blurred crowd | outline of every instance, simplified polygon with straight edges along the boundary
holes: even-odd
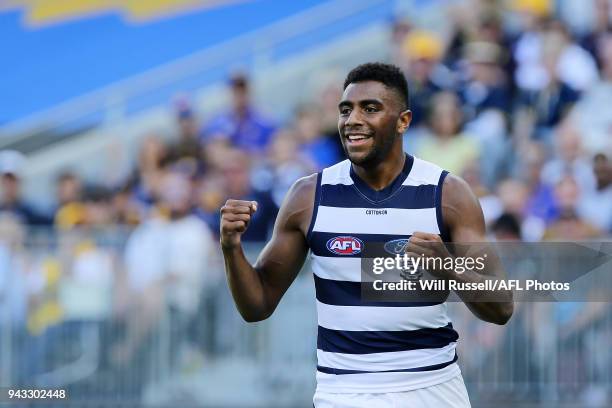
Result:
[[[258,201],[258,207],[243,241],[263,242],[269,237],[278,209],[290,185],[298,179],[344,159],[337,129],[337,105],[342,93],[342,75],[324,84],[306,102],[300,101],[290,118],[278,118],[253,102],[253,83],[247,74],[238,72],[228,78],[229,105],[221,112],[203,114],[184,97],[174,102],[175,131],[166,138],[152,133],[143,140],[132,174],[120,185],[91,184],[69,169],[56,179],[56,207],[51,213],[38,211],[35,204],[24,201],[21,192],[24,157],[16,151],[0,151],[0,241],[0,304],[10,304],[11,321],[37,336],[67,320],[88,321],[112,314],[120,319],[125,332],[108,351],[111,363],[126,364],[154,326],[162,310],[172,314],[176,333],[189,333],[190,321],[201,310],[208,265],[219,260],[215,248],[219,225],[219,210],[227,198]],[[449,8],[445,33],[421,28],[417,22],[398,17],[390,25],[388,61],[401,67],[408,78],[413,121],[403,140],[406,152],[433,162],[466,179],[480,200],[492,239],[532,241],[553,240],[567,241],[604,239],[612,234],[612,42],[611,3],[606,0],[593,0],[594,20],[588,31],[576,32],[555,11],[553,1],[525,0],[506,2],[470,0]],[[37,244],[40,251],[25,257],[25,243],[32,238],[23,227],[55,226],[59,239]],[[121,243],[102,234],[110,225],[126,232]],[[35,353],[24,375],[37,373]],[[30,350],[46,349],[37,342]]]
[[[612,124],[612,37],[609,0],[592,0],[595,19],[589,31],[576,33],[554,13],[553,3],[545,0],[510,1],[512,8],[502,7],[498,1],[471,0],[447,9],[450,28],[443,34],[421,28],[417,23],[398,17],[391,25],[389,60],[402,68],[409,80],[413,122],[404,137],[406,152],[433,162],[466,179],[480,199],[489,227],[503,215],[514,219],[521,228],[519,236],[524,240],[597,238],[609,234],[612,228],[612,188],[611,184]],[[301,100],[290,117],[275,117],[253,102],[252,83],[245,73],[235,73],[227,80],[231,103],[225,111],[203,115],[185,98],[176,101],[173,107],[176,119],[175,133],[170,137],[148,136],[142,143],[134,172],[120,185],[85,185],[76,173],[66,171],[57,178],[57,205],[53,214],[40,214],[20,199],[20,154],[7,151],[0,153],[0,171],[2,175],[2,213],[10,213],[27,225],[52,225],[64,230],[77,225],[138,225],[152,216],[167,215],[182,193],[167,189],[167,179],[182,179],[190,211],[216,233],[219,225],[218,210],[227,197],[257,200],[260,208],[244,239],[248,241],[265,241],[281,201],[293,181],[345,158],[337,134],[337,102],[341,95],[342,76],[327,81],[305,102]]]

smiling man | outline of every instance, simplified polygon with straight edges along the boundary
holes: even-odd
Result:
[[[339,132],[347,159],[318,173],[298,180],[288,193],[278,215],[272,236],[253,267],[246,259],[241,248],[241,237],[258,205],[250,201],[228,200],[221,211],[221,241],[229,285],[239,311],[246,321],[260,321],[270,316],[301,268],[310,249],[316,290],[318,319],[317,364],[317,388],[314,398],[314,407],[470,407],[469,400],[457,361],[455,350],[458,337],[447,315],[445,302],[369,302],[360,297],[360,256],[366,243],[407,240],[406,253],[446,257],[453,256],[439,242],[483,242],[485,233],[483,215],[477,200],[465,182],[433,164],[404,153],[401,139],[411,120],[406,79],[397,67],[377,62],[357,66],[348,74],[339,106]],[[496,293],[496,302],[476,302],[471,294],[457,293],[478,318],[504,325],[512,315],[513,306],[511,292]],[[431,271],[440,279],[456,279],[462,282],[483,282],[486,278],[482,272],[466,271],[460,275],[448,270]],[[488,268],[485,274],[504,277],[500,269]]]

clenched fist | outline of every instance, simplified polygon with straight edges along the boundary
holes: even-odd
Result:
[[[253,201],[235,200],[229,199],[221,209],[220,238],[221,246],[226,249],[238,247],[241,241],[241,236],[246,230],[252,215],[257,211],[257,202]]]

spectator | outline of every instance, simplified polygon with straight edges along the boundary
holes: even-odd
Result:
[[[111,226],[115,220],[112,204],[112,199],[113,195],[111,190],[105,187],[97,185],[92,185],[86,189],[84,196],[85,214],[85,225],[91,228],[97,229]]]
[[[461,174],[469,163],[478,160],[480,152],[480,147],[476,141],[461,132],[463,118],[460,109],[459,100],[455,94],[443,91],[432,98],[429,125],[430,135],[425,139],[415,154],[419,157],[432,162],[456,174]]]
[[[176,159],[181,158],[190,158],[199,163],[202,159],[202,152],[198,137],[199,129],[198,122],[192,108],[185,101],[181,101],[177,104],[176,111],[176,120],[178,132],[178,137],[169,150],[172,157]]]
[[[603,62],[598,51],[599,43],[605,37],[609,36],[612,31],[612,24],[611,17],[612,15],[610,1],[608,0],[593,0],[594,11],[593,9],[594,24],[589,32],[580,41],[582,47],[588,51],[596,60],[599,68],[603,68]]]
[[[542,240],[547,241],[580,241],[594,239],[601,236],[599,231],[593,226],[579,217],[574,209],[569,208],[561,211],[559,218],[548,227],[543,235]]]
[[[541,36],[545,29],[545,23],[552,9],[552,5],[550,1],[535,1],[531,2],[524,0],[518,0],[513,2],[513,7],[515,11],[519,12],[521,19],[516,41],[512,50],[516,68],[514,72],[515,82],[520,90],[525,90],[534,91],[542,88],[545,85],[546,77],[540,65],[540,48]]]
[[[597,82],[585,93],[580,101],[576,105],[571,118],[575,119],[577,127],[582,130],[584,145],[592,154],[601,151],[612,151],[612,109],[607,108],[612,105],[612,30],[606,34],[602,34],[597,49],[602,68],[601,71],[601,79]]]
[[[314,173],[318,167],[300,152],[299,142],[297,137],[291,130],[277,132],[270,147],[268,155],[267,170],[269,174],[269,189],[275,203],[279,208],[287,192],[296,179]]]
[[[506,113],[510,107],[510,92],[507,79],[500,63],[504,57],[502,48],[493,42],[468,42],[464,51],[464,56],[467,63],[467,76],[466,81],[461,87],[460,94],[468,118],[473,119],[483,112],[491,109]]]
[[[4,335],[3,344],[12,344],[11,353],[3,353],[0,357],[0,362],[4,368],[8,368],[10,372],[3,371],[3,373],[12,374],[12,384],[26,384],[27,368],[36,365],[27,357],[31,354],[31,350],[25,347],[27,307],[28,301],[28,292],[27,271],[29,254],[25,246],[26,232],[23,225],[13,216],[9,214],[0,214],[0,329]]]
[[[403,66],[404,62],[404,56],[403,45],[406,37],[412,29],[411,23],[406,19],[401,18],[397,18],[392,22],[391,27],[391,32],[390,45],[391,51],[390,60],[395,64],[399,66]]]
[[[511,214],[521,221],[523,220],[529,191],[524,183],[518,180],[512,179],[507,179],[500,182],[497,190],[497,194],[502,203],[503,213]]]
[[[166,260],[165,287],[167,306],[170,312],[171,334],[171,347],[175,366],[180,358],[185,359],[193,345],[186,344],[188,339],[188,333],[201,301],[203,288],[207,285],[211,286],[219,277],[211,275],[209,267],[214,246],[211,233],[206,224],[192,213],[193,186],[190,180],[182,174],[172,171],[163,179],[162,198],[162,203],[169,211],[170,219],[167,225],[166,240]]]
[[[491,229],[497,241],[521,241],[521,229],[519,220],[514,215],[507,213],[503,213],[493,224]]]
[[[233,149],[227,152],[222,161],[220,170],[224,180],[225,192],[225,197],[234,199],[258,201],[258,208],[251,218],[248,230],[242,236],[243,242],[261,242],[266,241],[270,234],[278,211],[278,209],[269,191],[258,191],[253,188],[250,178],[250,173],[251,163],[246,153]],[[214,230],[219,232],[220,224],[219,226],[220,218],[218,215],[215,220],[216,224]]]
[[[51,219],[35,210],[34,208],[25,202],[21,196],[21,173],[25,164],[25,158],[21,153],[11,150],[0,151],[0,182],[2,195],[0,201],[0,213],[6,213],[11,214],[24,224],[31,226],[43,226],[51,224]]]
[[[542,66],[547,79],[541,88],[533,90],[526,90],[521,94],[519,102],[520,108],[530,111],[536,138],[548,141],[550,130],[559,124],[579,98],[579,93],[559,76],[557,65],[563,49],[563,39],[559,33],[551,33],[542,38],[541,51]]]
[[[595,178],[593,172],[591,163],[584,156],[581,140],[581,135],[578,130],[572,122],[567,121],[557,128],[556,135],[556,144],[557,156],[544,165],[541,174],[542,181],[548,185],[553,186],[560,182],[567,175],[571,175],[577,182],[580,188],[583,193],[591,193],[595,188]]]
[[[198,180],[195,192],[195,205],[194,214],[207,224],[214,234],[218,235],[220,233],[217,229],[219,226],[218,220],[219,216],[218,211],[224,202],[225,194],[224,178],[221,172],[217,169],[212,169],[203,177]]]
[[[599,230],[588,222],[581,218],[577,212],[577,208],[580,197],[580,190],[576,181],[572,176],[568,175],[561,179],[555,186],[555,195],[559,208],[560,213],[558,219],[549,226],[546,230],[543,237],[544,240],[583,240],[592,239],[600,236]]]
[[[479,16],[474,35],[473,41],[491,43],[498,45],[503,51],[501,60],[498,61],[504,72],[509,90],[513,97],[516,87],[513,74],[516,69],[515,61],[510,55],[513,45],[513,40],[512,36],[508,34],[504,28],[500,10],[493,10],[483,13]]]
[[[232,105],[229,111],[219,114],[211,119],[203,129],[205,143],[221,139],[230,145],[252,153],[263,153],[266,148],[275,129],[274,124],[253,107],[251,100],[249,79],[244,74],[236,74],[231,77],[229,81]]]
[[[6,334],[12,330],[20,330],[25,324],[27,305],[26,269],[27,261],[27,253],[24,246],[26,237],[24,227],[14,216],[7,214],[0,214],[0,310],[0,325]]]
[[[311,105],[313,109],[317,109],[318,115],[317,120],[319,131],[328,142],[334,145],[337,157],[340,159],[344,159],[344,152],[338,130],[338,101],[341,100],[343,92],[342,86],[343,80],[341,73],[335,69],[330,69],[325,71],[320,75],[316,76],[314,97],[309,98],[310,102],[307,102],[301,106],[307,106]],[[278,129],[281,133],[285,130],[291,128],[293,131],[295,127],[295,118],[293,118],[285,125],[284,129]],[[276,139],[277,131],[273,136],[271,143]],[[273,149],[271,145],[268,148]]]
[[[116,362],[124,364],[131,360],[155,329],[166,310],[170,313],[173,336],[182,337],[199,305],[201,293],[206,277],[205,272],[212,247],[211,234],[205,223],[191,213],[193,188],[190,181],[183,174],[170,170],[161,181],[160,208],[164,208],[169,218],[164,217],[161,212],[153,211],[150,218],[137,228],[130,237],[126,247],[127,280],[132,299],[127,321],[128,332],[126,338],[115,347],[113,357]],[[176,348],[177,339],[173,337],[173,344]]]
[[[328,138],[335,142],[338,151],[342,158],[344,154],[338,131],[338,101],[341,99],[343,91],[341,85],[343,80],[334,72],[329,73],[330,79],[326,79],[327,83],[324,83],[321,90],[315,100],[319,106],[320,114],[319,120],[322,133]]]
[[[467,76],[460,89],[460,95],[464,112],[468,120],[465,126],[466,133],[477,138],[482,150],[487,152],[487,157],[481,159],[483,182],[491,188],[501,177],[505,167],[509,166],[510,149],[507,136],[506,113],[511,109],[510,90],[505,73],[499,64],[503,57],[502,50],[497,44],[489,42],[472,42],[467,44],[465,51],[465,57],[467,64]]]
[[[542,182],[541,173],[546,161],[546,153],[543,144],[531,143],[527,147],[521,157],[520,163],[521,167],[521,177],[526,183],[529,193],[529,197],[526,204],[525,213],[525,217],[532,217],[542,221],[542,226],[549,223],[558,217],[558,210],[554,194],[553,185]]]
[[[553,76],[573,89],[580,91],[586,90],[593,84],[597,77],[597,65],[589,53],[573,41],[570,34],[561,21],[550,19],[537,19],[538,23],[531,29],[525,31],[516,44],[514,56],[517,62],[516,79],[518,86],[526,91],[538,91],[548,86],[551,76]],[[550,50],[551,45],[555,53],[555,60],[549,59],[546,55]]]
[[[69,172],[64,172],[57,178],[57,197],[58,207],[55,213],[54,222],[55,226],[61,229],[67,229],[83,223],[85,221],[86,213],[85,206],[82,200],[82,188],[81,181],[75,173]]]
[[[481,170],[477,162],[470,162],[465,168],[461,176],[467,182],[479,201],[482,209],[486,225],[488,225],[500,215],[502,211],[501,203],[498,197],[494,194],[483,184],[481,176]]]
[[[163,167],[166,163],[168,159],[168,153],[165,145],[158,136],[153,134],[146,137],[140,147],[138,158],[138,166],[129,183],[134,186],[134,197],[142,206],[147,207],[151,206],[155,201],[159,188],[159,184],[163,171]]]
[[[577,213],[584,219],[603,231],[612,232],[612,165],[605,154],[600,153],[596,155],[593,161],[593,169],[596,180],[596,188],[594,192],[584,194],[580,199],[577,205]]]
[[[315,164],[317,171],[337,163],[341,157],[335,140],[325,136],[321,131],[319,119],[320,115],[317,109],[313,106],[302,106],[297,110],[295,121],[295,135],[300,143],[300,151],[306,156],[307,160]]]
[[[166,256],[164,242],[166,235],[165,222],[161,213],[157,209],[152,208],[148,219],[138,226],[130,235],[126,244],[124,256],[125,264],[125,288],[119,287],[115,309],[119,318],[125,322],[126,332],[124,338],[114,345],[111,351],[111,360],[115,365],[124,366],[130,362],[138,352],[143,353],[141,348],[158,324],[164,309],[164,285]]]
[[[502,205],[502,213],[512,214],[519,221],[521,226],[522,240],[530,242],[540,241],[546,228],[546,223],[542,219],[527,213],[530,194],[529,186],[520,180],[512,179],[506,179],[499,183],[497,190],[497,194]]]
[[[403,64],[409,84],[410,96],[410,108],[413,114],[410,128],[417,128],[425,123],[429,104],[432,97],[438,92],[452,87],[452,80],[451,73],[448,69],[441,65],[440,60],[443,54],[443,42],[433,33],[416,29],[406,36],[402,47],[404,59]]]

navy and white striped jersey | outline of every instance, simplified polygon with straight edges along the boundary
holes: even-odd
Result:
[[[311,249],[312,265],[316,289],[318,324],[317,357],[317,389],[323,392],[346,393],[376,393],[408,391],[445,382],[460,373],[455,348],[458,337],[447,314],[446,303],[372,302],[362,301],[360,289],[361,274],[360,261],[361,243],[390,241],[409,238],[415,230],[446,236],[443,226],[441,208],[441,191],[446,172],[434,164],[407,155],[402,173],[386,188],[380,191],[373,190],[353,172],[350,161],[346,160],[323,170],[318,176],[313,215],[307,238]]]

